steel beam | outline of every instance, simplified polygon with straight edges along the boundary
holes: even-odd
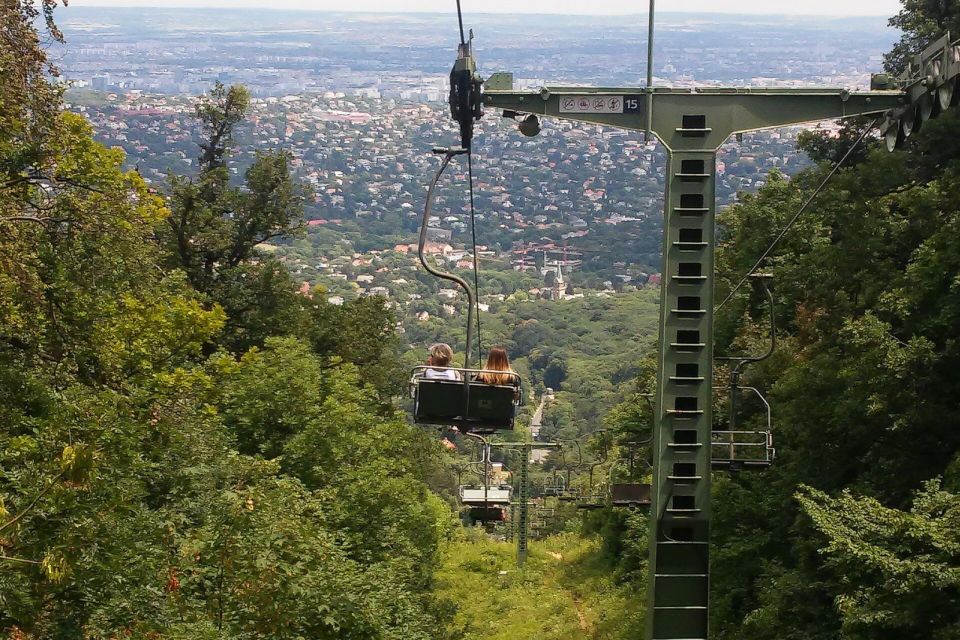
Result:
[[[691,141],[692,150],[672,150],[668,155],[664,220],[660,334],[658,354],[658,378],[655,396],[654,467],[651,513],[656,517],[651,523],[648,572],[649,578],[648,637],[657,639],[678,638],[707,638],[710,514],[710,463],[712,423],[712,346],[716,152],[697,150],[698,142]]]
[[[698,141],[698,150],[717,150],[732,134],[804,123],[866,115],[880,115],[909,103],[908,95],[900,91],[850,91],[840,88],[791,89],[787,88],[705,88],[690,90],[655,88],[652,93],[653,114],[651,120],[652,130],[668,149],[688,149],[691,136]],[[640,131],[647,128],[647,91],[640,87],[546,87],[537,92],[513,91],[511,74],[494,74],[487,82],[483,98],[485,106],[510,112],[523,113]],[[701,128],[700,117],[709,124]]]

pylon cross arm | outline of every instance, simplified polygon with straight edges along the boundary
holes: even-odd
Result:
[[[909,103],[909,96],[901,91],[850,91],[839,88],[728,88],[653,89],[653,108],[652,129],[669,149],[716,150],[734,133],[827,120],[840,119],[864,115],[880,115]],[[495,74],[487,81],[483,99],[485,106],[518,114],[528,114],[634,130],[644,130],[646,126],[646,89],[638,87],[546,87],[538,91],[513,91],[511,74]]]

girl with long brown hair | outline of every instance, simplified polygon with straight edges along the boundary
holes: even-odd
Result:
[[[506,350],[501,347],[492,347],[489,353],[484,373],[480,373],[476,378],[481,382],[494,385],[516,385],[518,381],[518,376],[510,366]]]

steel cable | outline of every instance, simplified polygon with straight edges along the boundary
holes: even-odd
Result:
[[[829,182],[837,172],[846,162],[866,137],[875,127],[880,119],[875,119],[867,126],[858,138],[845,154],[835,165],[825,178],[790,220],[747,273],[742,278],[715,310],[719,311],[736,293],[739,289],[760,266],[776,247],[790,229]]]
[[[482,343],[479,301],[480,297],[479,284],[479,268],[475,218],[472,158],[472,152],[468,151],[467,155],[468,163],[469,197],[473,260],[473,266],[475,301],[477,306],[476,313],[478,363],[483,364],[482,353]]]

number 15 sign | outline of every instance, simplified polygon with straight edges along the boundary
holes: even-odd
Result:
[[[640,96],[600,95],[562,95],[559,99],[560,113],[600,113],[609,114],[638,112],[641,103]]]

